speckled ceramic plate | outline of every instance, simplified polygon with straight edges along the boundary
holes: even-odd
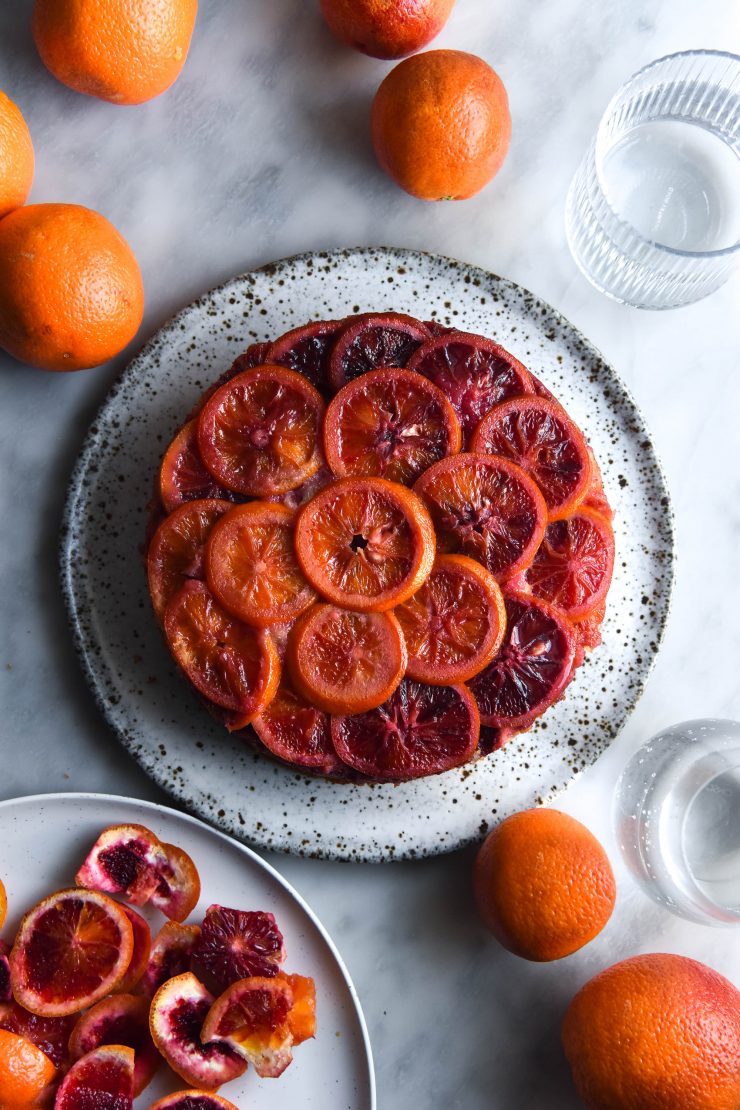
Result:
[[[225,1098],[250,1110],[310,1110],[376,1110],[375,1085],[370,1046],[361,1007],[349,975],[326,930],[296,891],[271,867],[250,850],[191,817],[151,803],[106,795],[72,793],[31,796],[0,803],[0,839],[3,845],[2,870],[8,897],[7,936],[12,936],[23,912],[48,893],[70,884],[81,861],[103,827],[110,824],[137,823],[148,825],[162,840],[182,846],[196,862],[202,878],[202,897],[190,919],[198,922],[211,902],[244,909],[263,909],[274,913],[286,941],[287,969],[314,977],[317,990],[317,1030],[315,1039],[296,1049],[293,1062],[279,1080],[260,1080],[250,1068],[244,1076],[220,1089]],[[157,1098],[188,1085],[163,1067],[146,1092],[134,1104],[136,1110],[143,1110]],[[146,907],[141,911],[156,931],[165,921],[161,914]]]
[[[667,488],[638,408],[613,370],[572,325],[526,290],[489,273],[449,259],[397,249],[362,249],[297,256],[234,279],[182,311],[151,340],[118,381],[90,430],[71,482],[62,547],[62,576],[76,641],[94,694],[114,732],[143,768],[180,803],[233,835],[265,847],[327,857],[375,861],[424,856],[452,849],[476,838],[497,818],[538,802],[548,802],[603,751],[633,710],[655,657],[668,610],[673,568],[672,520]],[[163,448],[200,394],[249,342],[273,337],[312,318],[339,317],[351,312],[396,309],[494,337],[533,370],[558,396],[590,439],[604,472],[605,487],[616,512],[617,559],[601,646],[578,672],[563,701],[551,708],[531,731],[480,763],[418,782],[367,787],[334,784],[298,774],[248,750],[211,720],[175,672],[150,611],[144,572],[138,556],[152,484]]]

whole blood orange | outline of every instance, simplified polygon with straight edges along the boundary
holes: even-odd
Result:
[[[330,29],[342,42],[370,56],[387,60],[401,58],[423,48],[441,31],[453,8],[454,0],[401,0],[391,3],[386,0],[321,0],[321,10]]]
[[[29,130],[19,108],[0,90],[0,218],[24,204],[30,191],[34,174],[34,150]]]
[[[407,192],[423,200],[465,199],[479,192],[498,172],[507,154],[511,133],[511,120],[505,87],[496,72],[480,57],[460,51],[438,50],[416,55],[400,63],[383,81],[373,103],[371,120],[373,145],[381,166]]]
[[[179,75],[187,56],[197,13],[197,0],[93,0],[35,0],[33,15],[33,35],[42,61],[58,80],[79,92],[120,104],[137,104],[152,99],[170,87]]]
[[[52,371],[72,371],[99,365],[119,353],[135,336],[143,315],[144,295],[140,269],[128,244],[104,217],[85,207],[66,204],[37,204],[18,209],[0,221],[0,347],[23,362]]]
[[[580,949],[602,930],[612,913],[616,892],[613,873],[604,849],[588,829],[572,817],[552,809],[534,809],[515,814],[502,822],[490,833],[479,850],[474,869],[474,886],[477,905],[485,924],[503,945],[518,956],[539,962],[560,959]]]
[[[0,1091],[3,1110],[22,1110],[37,1105],[39,1099],[56,1076],[56,1068],[50,1059],[33,1043],[20,1035],[0,1029]]]
[[[591,1110],[620,1110],[627,1107],[648,1107],[652,1110],[735,1110],[740,1104],[740,993],[728,980],[702,963],[676,955],[656,953],[633,957],[608,968],[589,981],[570,1003],[562,1028],[563,1043],[580,1097]]]

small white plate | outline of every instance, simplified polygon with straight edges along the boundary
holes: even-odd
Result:
[[[400,249],[379,248],[313,253],[285,260],[235,278],[200,298],[161,329],[123,373],[91,427],[71,481],[61,553],[62,580],[77,645],[95,698],[121,742],[151,777],[182,804],[230,834],[267,848],[332,858],[374,861],[419,857],[447,851],[479,838],[492,823],[519,809],[550,801],[582,770],[594,761],[619,731],[639,697],[656,654],[667,615],[673,571],[672,515],[665,483],[640,412],[618,376],[583,335],[544,301],[505,279],[451,259]],[[614,508],[617,555],[601,645],[580,670],[561,701],[546,712],[533,729],[490,757],[442,775],[395,785],[342,785],[302,775],[251,750],[210,718],[170,660],[151,610],[140,553],[155,476],[166,444],[200,395],[250,342],[276,336],[309,320],[393,309],[493,337],[535,372],[559,398],[589,438],[602,469],[607,493]]]
[[[361,1007],[349,975],[329,935],[299,894],[272,868],[249,849],[191,817],[151,803],[104,795],[76,793],[31,796],[0,803],[0,842],[3,846],[0,873],[8,894],[8,919],[2,934],[10,941],[23,913],[46,894],[73,884],[76,871],[100,831],[107,825],[132,822],[148,825],[162,840],[182,846],[196,862],[202,881],[202,899],[189,920],[198,922],[211,902],[242,909],[262,909],[274,913],[287,947],[286,970],[313,976],[317,992],[317,1035],[296,1050],[293,1062],[280,1079],[259,1079],[251,1068],[238,1080],[221,1088],[221,1095],[239,1107],[258,1110],[376,1110],[375,1085],[370,1044]],[[135,1110],[144,1110],[159,1096],[188,1086],[163,1065],[155,1080],[135,1102]],[[161,914],[142,909],[154,932],[165,922]]]

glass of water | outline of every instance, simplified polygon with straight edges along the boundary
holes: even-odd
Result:
[[[708,924],[740,924],[740,724],[732,721],[707,719],[685,722],[662,731],[641,748],[626,765],[617,785],[615,797],[616,834],[626,860],[641,885],[654,899],[682,917]]]
[[[729,53],[705,50],[674,54],[655,61],[634,75],[613,97],[569,189],[566,205],[566,234],[575,262],[593,285],[616,300],[641,308],[666,309],[700,300],[724,284],[740,260],[740,57]]]

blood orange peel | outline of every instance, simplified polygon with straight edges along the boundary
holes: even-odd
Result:
[[[339,757],[351,767],[377,781],[404,781],[446,771],[467,761],[475,751],[478,741],[480,718],[474,699],[465,686],[431,686],[404,679],[389,700],[380,707],[362,714],[332,718],[332,738]]]
[[[507,398],[532,393],[534,388],[531,376],[525,366],[501,346],[481,336],[455,331],[447,331],[425,342],[408,362],[408,369],[424,376],[436,385],[448,399],[458,416],[466,445],[482,419],[492,407]]]
[[[2,879],[0,879],[0,928],[2,928],[5,922],[7,914],[7,893]]]
[[[543,397],[513,397],[496,406],[482,420],[471,441],[473,451],[506,457],[520,466],[537,482],[547,505],[550,521],[561,519],[571,514],[588,494],[592,477],[591,455],[583,434],[558,403]]]
[[[132,1110],[133,1105],[134,1069],[134,1050],[127,1046],[117,1045],[106,1045],[94,1049],[77,1061],[68,1072],[57,1092],[53,1110],[80,1110],[84,1108],[111,1107],[115,1110]]]
[[[278,1078],[292,1061],[293,1036],[290,1028],[289,1017],[293,1002],[292,988],[286,979],[251,977],[233,983],[213,1004],[204,1021],[201,1036],[205,1043],[224,1043],[252,1066],[260,1077]]]
[[[118,994],[104,999],[80,1016],[69,1038],[69,1051],[73,1060],[77,1060],[103,1045],[121,1045],[134,1049],[133,1095],[137,1096],[149,1085],[161,1063],[161,1058],[151,1038],[149,1027],[149,1002],[145,997],[126,994]]]
[[[161,911],[166,917],[179,923],[185,920],[196,906],[200,896],[201,884],[198,871],[191,857],[181,847],[171,844],[162,844],[168,862],[160,869],[158,885],[151,897],[151,904]]]
[[[335,391],[361,375],[381,367],[405,367],[413,354],[429,335],[427,329],[419,320],[404,314],[391,312],[383,314],[362,314],[350,320],[335,342],[329,361],[329,381]]]
[[[218,990],[222,990],[239,980],[250,977],[272,978],[277,974],[286,957],[284,941],[273,914],[263,911],[244,911],[212,904],[206,912],[199,936],[192,950],[193,967]]]
[[[198,418],[198,447],[206,467],[217,481],[239,494],[260,497],[284,493],[299,486],[319,470],[323,461],[320,446],[321,425],[324,413],[324,403],[318,391],[300,374],[281,366],[266,364],[237,375],[218,389],[206,402]]]
[[[192,500],[180,506],[166,516],[153,535],[147,551],[147,571],[150,596],[157,617],[161,621],[168,603],[186,581],[193,580],[204,580],[206,576],[205,561],[206,542],[215,522],[233,507],[229,501],[214,499]]]
[[[415,595],[396,609],[395,614],[401,627],[408,651],[407,675],[415,680],[435,685],[442,685],[466,682],[482,670],[495,656],[503,639],[506,623],[505,607],[501,590],[490,572],[473,560],[461,555],[439,555],[436,560],[431,574]]]
[[[209,585],[215,596],[225,609],[243,621],[260,627],[293,620],[315,600],[315,593],[303,574],[295,553],[293,531],[295,512],[283,505],[257,501],[233,509],[219,520],[211,532],[206,551],[206,566]]]
[[[237,1106],[215,1093],[207,1093],[200,1090],[191,1089],[176,1092],[159,1099],[149,1107],[149,1110],[238,1110]]]
[[[286,981],[291,988],[293,999],[291,1007],[287,1017],[287,1022],[293,1038],[293,1045],[296,1046],[315,1036],[316,1030],[316,995],[315,982],[313,978],[299,975],[279,972],[277,978]]]
[[[117,992],[128,993],[138,985],[147,967],[151,950],[151,933],[150,928],[146,920],[130,906],[124,905],[122,907],[132,927],[133,941],[133,951],[130,963],[125,975],[117,987]]]
[[[22,920],[10,956],[12,986],[15,1000],[32,1013],[52,1017],[72,1014],[92,1005],[117,987],[128,969],[133,952],[133,929],[123,908],[106,895],[94,890],[74,889],[60,891],[45,898],[30,910]]]
[[[306,577],[321,595],[336,605],[358,611],[385,611],[405,600],[415,592],[430,573],[435,553],[434,527],[424,504],[413,491],[380,478],[347,478],[339,480],[316,496],[300,511],[296,520],[295,540],[297,557]]]
[[[442,552],[464,554],[480,563],[498,579],[507,578],[530,565],[543,538],[547,520],[547,509],[541,493],[535,482],[518,466],[503,458],[467,452],[440,461],[428,469],[415,485],[414,490],[423,500],[434,522],[438,546]]]
[[[187,972],[169,980],[160,987],[152,1000],[149,1019],[151,1036],[159,1051],[171,1068],[188,1083],[208,1091],[216,1089],[223,1084],[242,1075],[246,1068],[246,1062],[224,1043],[205,1044],[201,1042],[201,1030],[214,998],[192,973]]]
[[[247,625],[224,611],[204,582],[190,581],[184,584],[167,605],[164,618],[164,628],[167,641],[174,658],[199,692],[205,697],[232,715],[227,726],[232,730],[242,728],[268,705],[276,691],[279,680],[280,663],[274,642],[265,631]]]
[[[493,727],[526,729],[547,708],[560,697],[572,675],[576,648],[576,640],[571,625],[560,610],[527,594],[505,591],[507,623],[505,636],[498,654],[488,666],[470,682],[470,688],[478,704],[482,723]]]
[[[327,604],[313,605],[296,623],[289,637],[287,661],[293,683],[307,701],[330,713],[348,714],[363,712],[382,704],[393,692],[403,678],[408,658],[403,632],[395,615],[391,612],[358,613]]]
[[[368,373],[344,386],[329,404],[324,423],[324,451],[329,465],[335,476],[378,476],[410,486],[435,461],[458,452],[461,445],[461,430],[455,411],[441,390],[425,378],[405,369],[379,369]]]

